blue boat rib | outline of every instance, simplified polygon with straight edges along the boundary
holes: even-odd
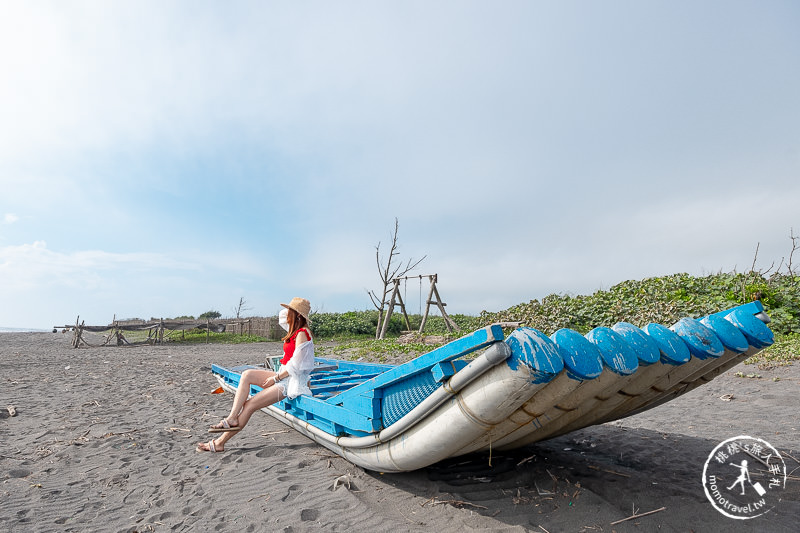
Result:
[[[660,352],[660,361],[665,364],[676,365],[681,365],[687,362],[691,359],[691,354],[688,347],[678,334],[665,326],[655,323],[649,323],[642,330],[651,337],[658,347]]]
[[[604,363],[610,370],[619,375],[624,376],[630,375],[635,373],[639,366],[638,357],[632,346],[618,333],[612,329],[607,327],[597,327],[586,334],[586,338],[595,345],[596,345],[600,352]]]
[[[558,348],[564,363],[568,376],[575,380],[590,380],[600,376],[603,370],[603,362],[600,352],[597,347],[581,334],[571,329],[563,328],[554,333],[551,338]]]

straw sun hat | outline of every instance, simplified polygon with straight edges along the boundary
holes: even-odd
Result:
[[[294,310],[295,311],[306,319],[306,321],[309,321],[309,315],[311,307],[309,301],[304,298],[294,297],[289,304],[280,303],[280,305],[285,308]]]

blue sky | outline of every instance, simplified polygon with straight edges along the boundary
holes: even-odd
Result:
[[[197,315],[212,308],[230,316],[242,296],[254,315],[274,314],[292,296],[306,296],[318,312],[371,308],[366,290],[378,288],[374,246],[388,241],[397,216],[401,258],[428,256],[415,274],[439,273],[439,289],[451,313],[501,309],[552,293],[585,294],[625,280],[682,272],[696,274],[749,268],[759,242],[759,268],[788,255],[790,227],[800,234],[800,7],[792,1],[614,2],[167,2],[70,2],[0,2],[0,326],[41,328],[73,322],[78,314],[90,324],[106,324],[113,318]],[[415,281],[406,290],[409,307],[419,309],[419,287]]]

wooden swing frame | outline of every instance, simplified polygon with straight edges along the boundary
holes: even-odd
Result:
[[[419,278],[421,283],[422,277],[428,277],[430,281],[430,288],[426,301],[426,305],[418,333],[422,334],[424,330],[432,303],[437,306],[445,322],[448,332],[461,330],[456,323],[450,318],[445,309],[446,304],[442,300],[436,285],[438,281],[438,274],[430,274],[432,275],[406,276],[392,279],[393,287],[386,314],[381,325],[379,339],[385,339],[386,332],[392,315],[396,306],[400,307],[404,317],[407,329],[410,331],[411,327],[407,312],[405,303],[400,293],[400,282],[405,280]]]

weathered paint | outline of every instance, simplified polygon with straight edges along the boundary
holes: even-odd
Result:
[[[505,341],[511,349],[512,355],[506,362],[512,370],[517,370],[520,363],[528,368],[531,374],[531,382],[538,384],[548,382],[564,369],[564,362],[555,343],[540,331],[532,328],[518,328]]]
[[[705,326],[697,320],[689,318],[683,318],[670,328],[676,332],[687,345],[691,353],[699,359],[716,358],[724,354],[724,347],[721,341],[712,330]]]
[[[643,331],[652,338],[659,348],[661,355],[661,362],[666,364],[675,365],[681,365],[687,362],[691,359],[691,353],[686,343],[673,331],[665,326],[655,323],[650,323],[643,328]]]
[[[742,332],[732,323],[724,318],[712,315],[701,319],[700,322],[707,327],[714,331],[717,336],[725,347],[737,353],[741,353],[745,351],[749,348],[749,343]]]
[[[660,350],[654,340],[648,336],[639,328],[627,322],[619,322],[611,328],[631,345],[639,360],[639,365],[648,365],[656,362],[660,360]]]
[[[557,346],[568,374],[572,379],[581,380],[593,379],[601,374],[603,369],[603,363],[601,355],[597,347],[591,343],[581,334],[573,330],[564,328],[557,331],[550,337]]]
[[[774,343],[774,335],[767,325],[754,315],[750,309],[742,308],[736,308],[724,318],[729,321],[738,328],[742,332],[749,343],[756,348],[764,348]]]
[[[712,316],[719,316],[723,318],[734,312],[747,313],[753,315],[757,315],[763,312],[764,310],[763,304],[760,301],[756,300],[755,301],[744,304],[713,314]]]
[[[629,375],[634,373],[638,367],[638,357],[630,345],[620,335],[610,328],[604,327],[598,327],[586,334],[586,338],[599,349],[602,358],[605,365],[614,372],[621,375]]]

